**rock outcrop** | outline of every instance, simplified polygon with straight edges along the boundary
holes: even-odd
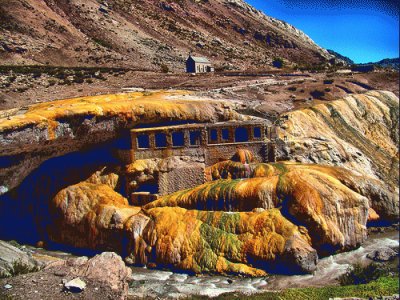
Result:
[[[105,185],[88,183],[84,182],[64,189],[52,201],[53,223],[49,228],[49,235],[51,240],[69,245],[94,249],[114,250],[127,256],[127,260],[132,263],[191,271],[196,273],[205,272],[232,273],[259,276],[270,270],[290,272],[311,272],[316,267],[317,253],[310,245],[310,238],[305,228],[296,226],[282,216],[277,209],[260,212],[231,213],[227,212],[209,212],[172,207],[158,208],[143,210],[128,205],[127,200]]]
[[[371,91],[364,94],[352,95],[342,99],[291,112],[286,114],[288,120],[282,122],[280,136],[283,140],[286,135],[287,142],[281,145],[278,157],[283,160],[293,160],[298,162],[324,164],[342,166],[369,176],[376,176],[398,193],[399,169],[398,147],[399,141],[399,100],[392,92],[378,91]]]
[[[38,267],[38,263],[29,253],[25,252],[18,248],[10,244],[0,240],[0,277],[6,277],[11,276],[14,270],[13,269],[16,263],[23,266],[27,269],[35,269]]]
[[[126,167],[112,156],[112,149],[120,147],[132,148],[126,131],[140,124],[156,124],[174,122],[212,122],[231,119],[246,119],[225,102],[196,99],[189,93],[160,91],[152,93],[136,93],[71,99],[32,106],[24,113],[0,120],[0,170],[1,188],[0,206],[2,224],[14,224],[10,232],[22,232],[28,237],[33,229],[41,241],[59,243],[74,247],[117,252],[132,264],[192,272],[229,273],[261,276],[268,272],[293,273],[311,272],[315,269],[318,257],[356,248],[365,240],[367,220],[395,222],[399,215],[398,193],[398,99],[388,92],[371,92],[289,113],[288,120],[282,122],[277,145],[278,157],[293,161],[268,164],[254,163],[252,154],[246,150],[239,151],[232,161],[221,162],[206,169],[209,182],[199,186],[164,196],[144,206],[134,206],[124,197],[141,184],[149,182],[156,176],[188,163],[183,157],[136,161]],[[74,276],[88,276],[77,272]]]

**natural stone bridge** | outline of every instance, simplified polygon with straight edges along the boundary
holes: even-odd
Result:
[[[190,157],[190,161],[171,170],[164,170],[154,174],[152,182],[141,183],[133,188],[128,184],[126,190],[135,204],[141,205],[154,199],[161,195],[169,194],[176,191],[193,187],[204,183],[206,177],[205,168],[220,161],[231,159],[239,149],[246,149],[252,152],[256,161],[261,162],[275,162],[275,154],[276,126],[267,126],[264,122],[256,121],[249,121],[245,122],[231,121],[232,122],[197,124],[189,124],[173,126],[132,129],[130,133],[130,149],[117,150],[118,156],[124,163],[129,164],[139,160],[152,159],[157,158],[161,159],[175,156],[180,157]],[[132,181],[138,182],[134,178]]]

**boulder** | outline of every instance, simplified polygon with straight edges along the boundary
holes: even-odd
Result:
[[[386,247],[387,248],[381,248],[376,250],[372,252],[367,254],[367,257],[372,260],[379,262],[384,262],[392,260],[398,255],[398,254],[399,253],[390,248]]]
[[[69,281],[64,284],[64,288],[69,291],[75,293],[79,293],[83,291],[86,287],[86,283],[83,281],[82,281],[79,277]]]
[[[38,264],[33,257],[29,253],[25,252],[18,248],[4,241],[0,241],[0,274],[5,277],[11,276],[13,269],[14,264],[17,262],[25,266],[29,269],[36,269],[38,266]]]
[[[84,266],[79,268],[75,273],[84,277],[109,286],[112,290],[117,291],[123,291],[124,295],[128,293],[128,281],[131,279],[132,271],[130,268],[126,267],[124,262],[120,256],[113,252],[104,252],[90,259]]]
[[[80,257],[57,261],[47,266],[43,271],[47,274],[53,274],[58,277],[64,277],[64,288],[72,292],[82,292],[86,287],[101,286],[101,287],[112,291],[113,299],[126,299],[128,292],[128,287],[132,274],[132,270],[128,267],[126,267],[121,257],[115,253],[111,252],[104,252],[92,258]]]

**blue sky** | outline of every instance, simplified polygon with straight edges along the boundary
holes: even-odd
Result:
[[[399,2],[386,0],[314,0],[245,0],[250,4],[263,11],[268,15],[290,23],[307,34],[319,45],[325,48],[334,50],[352,59],[357,63],[362,63],[378,61],[384,58],[392,58],[399,57]]]

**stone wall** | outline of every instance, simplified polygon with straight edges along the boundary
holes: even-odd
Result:
[[[196,162],[187,162],[186,164],[173,169],[167,172],[160,172],[158,181],[159,187],[159,195],[165,195],[170,194],[176,191],[191,188],[205,183],[205,164]]]

